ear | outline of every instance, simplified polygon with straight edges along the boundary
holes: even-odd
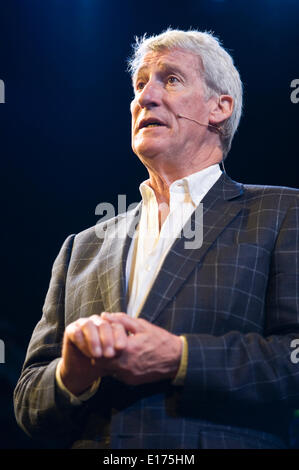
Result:
[[[219,97],[215,97],[213,101],[213,105],[210,114],[209,119],[209,123],[215,125],[219,124],[224,121],[230,117],[233,111],[234,105],[234,99],[229,95],[220,95]]]

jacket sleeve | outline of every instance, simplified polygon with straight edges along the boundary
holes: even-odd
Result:
[[[70,235],[64,243],[54,263],[48,292],[44,304],[42,317],[34,329],[28,348],[22,371],[14,392],[14,406],[16,418],[18,423],[26,433],[33,437],[41,438],[45,437],[58,439],[63,445],[63,437],[71,440],[72,431],[76,431],[81,416],[87,403],[75,407],[58,386],[55,377],[57,365],[61,356],[62,343],[65,326],[65,283],[75,235]]]
[[[188,343],[188,366],[184,384],[184,398],[188,399],[196,394],[200,402],[213,399],[249,405],[263,404],[277,402],[294,408],[299,407],[299,365],[291,360],[293,349],[291,345],[292,339],[299,339],[299,206],[297,197],[296,202],[286,211],[285,216],[280,226],[272,253],[268,276],[267,293],[265,301],[265,317],[264,334],[252,333],[245,334],[239,331],[231,331],[219,336],[215,336],[207,334],[185,334]]]

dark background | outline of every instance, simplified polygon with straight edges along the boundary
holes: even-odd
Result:
[[[209,0],[145,2],[130,0],[0,0],[0,78],[5,82],[6,102],[0,105],[0,128],[2,211],[0,338],[5,342],[5,364],[0,364],[0,448],[38,447],[16,425],[13,413],[12,393],[19,375],[33,327],[39,319],[50,277],[51,266],[65,238],[71,233],[76,233],[96,223],[99,218],[94,212],[98,203],[107,201],[117,206],[117,194],[127,194],[127,204],[140,200],[138,186],[148,175],[130,148],[130,121],[129,104],[132,97],[130,78],[126,70],[126,60],[130,54],[135,35],[159,33],[169,26],[182,29],[213,30],[233,56],[244,84],[244,114],[225,166],[227,173],[240,182],[298,187],[298,138],[299,106],[290,102],[291,81],[299,77],[298,49],[299,4],[297,0],[223,1]]]

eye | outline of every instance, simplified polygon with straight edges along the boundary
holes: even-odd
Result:
[[[135,87],[136,91],[140,91],[144,88],[145,84],[145,82],[140,81],[138,82],[137,82]]]
[[[171,84],[171,85],[176,83],[179,82],[179,79],[175,76],[172,75],[167,78],[167,83]]]

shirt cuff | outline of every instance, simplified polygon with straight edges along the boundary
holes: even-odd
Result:
[[[84,402],[86,401],[94,395],[97,391],[101,380],[101,376],[95,381],[93,383],[90,388],[80,395],[76,396],[68,390],[64,384],[63,384],[60,373],[60,369],[62,362],[62,358],[61,358],[57,365],[56,370],[56,382],[59,388],[67,398],[69,398],[72,404],[75,405],[80,405]]]
[[[188,360],[188,344],[187,340],[185,336],[180,336],[180,337],[182,341],[182,351],[180,365],[177,373],[175,377],[172,382],[172,385],[180,386],[183,385],[187,370]]]

